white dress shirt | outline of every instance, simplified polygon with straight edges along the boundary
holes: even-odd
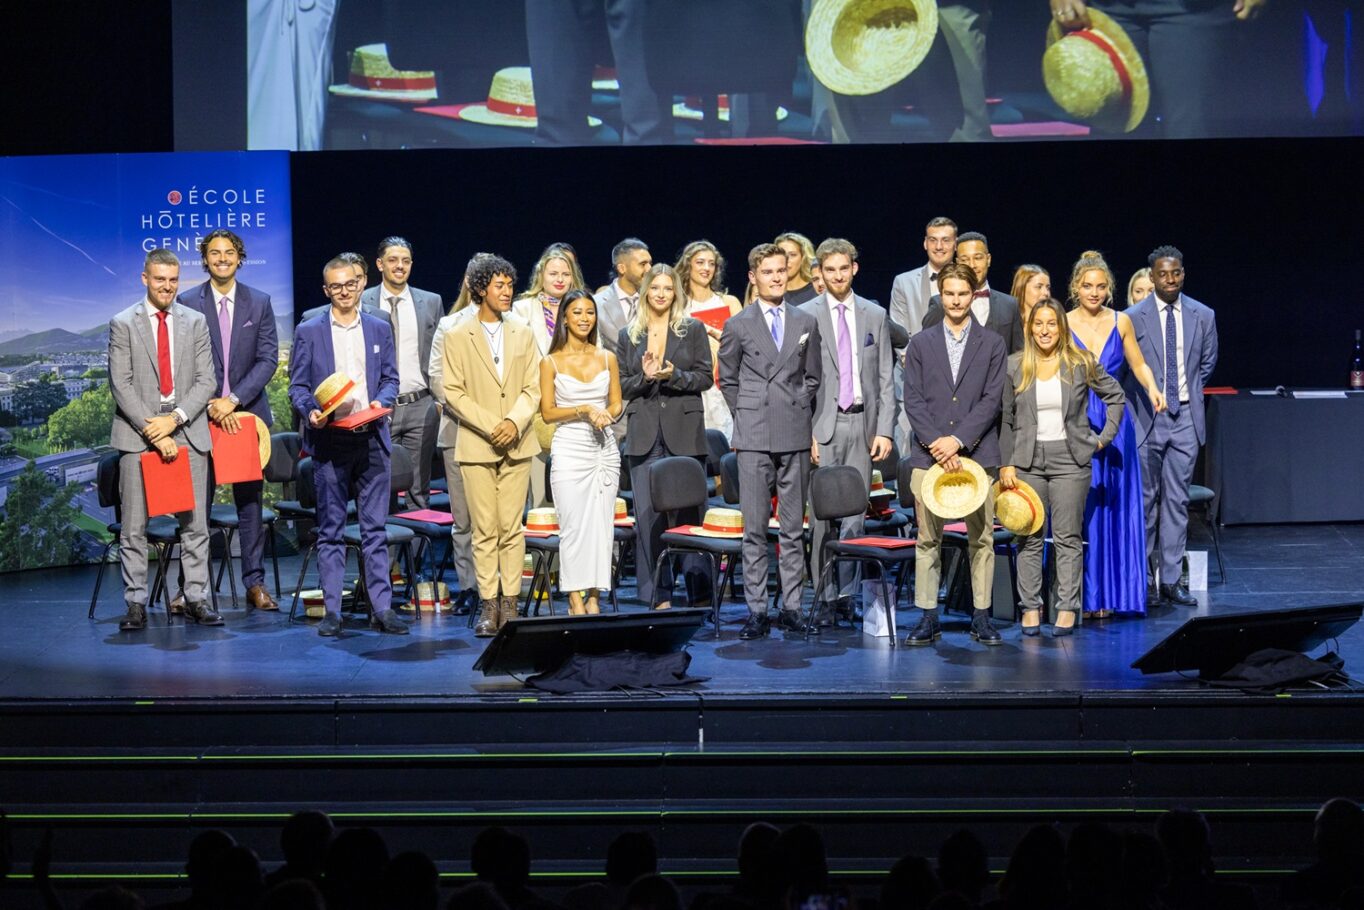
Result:
[[[425,374],[420,360],[419,345],[419,328],[410,286],[405,286],[402,292],[395,295],[382,283],[379,288],[380,309],[389,314],[395,327],[397,339],[397,364],[400,378],[399,394],[406,394],[426,389]],[[397,296],[396,315],[390,298]]]
[[[639,301],[640,293],[638,289],[632,294],[625,293],[618,278],[613,281],[613,287],[621,306],[624,317],[624,325],[629,325],[633,320]]]
[[[850,291],[846,301],[840,301],[833,297],[831,293],[826,292],[824,296],[829,309],[833,330],[832,347],[835,365],[838,366],[838,341],[840,330],[840,307],[845,305],[851,351],[854,405],[861,405],[864,399],[860,379],[861,346],[855,307],[855,295]]]
[[[1182,306],[1182,292],[1172,306],[1176,325],[1176,357],[1179,403],[1184,404],[1189,402],[1189,394],[1186,374]],[[1165,388],[1165,336],[1168,305],[1157,297],[1160,336],[1159,347],[1161,352],[1162,372],[1159,383],[1163,392]]]
[[[334,358],[334,370],[342,372],[355,384],[346,399],[333,412],[331,416],[340,418],[369,407],[365,342],[360,314],[356,312],[354,321],[349,325],[344,325],[337,320],[333,310],[329,312]]]
[[[170,395],[161,395],[160,400],[162,404],[175,401],[174,376],[175,350],[174,333],[174,303],[167,310],[166,326],[167,330],[169,358],[172,365],[172,374],[171,378],[172,390]],[[144,298],[144,314],[149,319],[154,356],[156,354],[159,325],[158,310],[149,298]],[[178,415],[181,424],[188,423],[187,413],[177,406],[171,413]]]

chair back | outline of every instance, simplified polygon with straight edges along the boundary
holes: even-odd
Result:
[[[304,457],[297,463],[296,476],[296,496],[300,506],[309,509],[316,509],[317,505],[316,489],[314,479],[314,460],[310,457]]]
[[[910,458],[907,456],[899,460],[897,474],[897,497],[902,507],[907,508],[913,508],[915,504],[911,484],[913,469]]]
[[[652,506],[656,513],[669,513],[703,506],[707,499],[706,478],[702,465],[696,458],[685,456],[669,456],[654,461],[649,468],[649,489]]]
[[[407,492],[411,487],[415,478],[415,470],[410,453],[400,445],[393,445],[390,452],[391,462],[390,499],[389,512],[396,511],[398,507],[397,494],[401,492]],[[416,508],[412,503],[407,503],[407,508]]]
[[[721,476],[720,461],[725,455],[730,453],[730,445],[723,432],[717,429],[706,429],[705,432],[708,454],[706,461],[706,475],[712,477]]]
[[[720,459],[720,478],[721,494],[724,502],[731,505],[737,505],[740,501],[739,474],[737,460],[737,454],[733,452],[726,452]]]
[[[285,484],[297,481],[297,467],[301,450],[301,435],[296,432],[280,432],[271,435],[271,455],[263,470],[264,479],[269,482]]]
[[[860,472],[850,465],[830,465],[816,468],[810,479],[810,500],[813,518],[823,521],[838,520],[865,513],[868,507],[868,493],[867,486]]]
[[[121,508],[120,471],[120,462],[123,452],[114,451],[105,454],[100,457],[97,467],[97,493],[100,506],[117,510]]]

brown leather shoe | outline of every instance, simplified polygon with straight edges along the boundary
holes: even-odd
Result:
[[[278,611],[278,605],[263,585],[256,585],[249,588],[246,594],[246,599],[249,606],[257,610],[268,611]]]
[[[496,636],[498,628],[499,601],[495,599],[483,599],[480,603],[480,615],[475,628],[476,637],[488,638]]]
[[[499,598],[498,617],[498,627],[499,629],[510,620],[518,617],[518,598],[510,596],[503,596]]]
[[[186,598],[182,590],[170,602],[168,610],[170,615],[179,615],[183,614],[186,602]]]

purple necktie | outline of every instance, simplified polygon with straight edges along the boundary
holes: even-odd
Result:
[[[231,338],[231,316],[229,309],[230,298],[224,297],[220,302],[218,321],[222,343],[223,382],[221,395],[226,398],[231,392],[229,374]]]
[[[838,405],[840,409],[845,411],[853,406],[854,400],[852,347],[847,319],[847,304],[838,304],[839,324],[837,346],[839,377],[839,390]]]

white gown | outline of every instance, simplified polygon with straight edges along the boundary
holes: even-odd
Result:
[[[610,590],[614,532],[613,523],[620,472],[620,453],[612,427],[597,431],[586,419],[561,422],[555,432],[551,449],[550,483],[560,528],[559,588],[564,591]],[[604,367],[589,383],[557,371],[554,380],[556,402],[559,407],[570,408],[583,405],[606,409],[610,380],[609,368]]]

